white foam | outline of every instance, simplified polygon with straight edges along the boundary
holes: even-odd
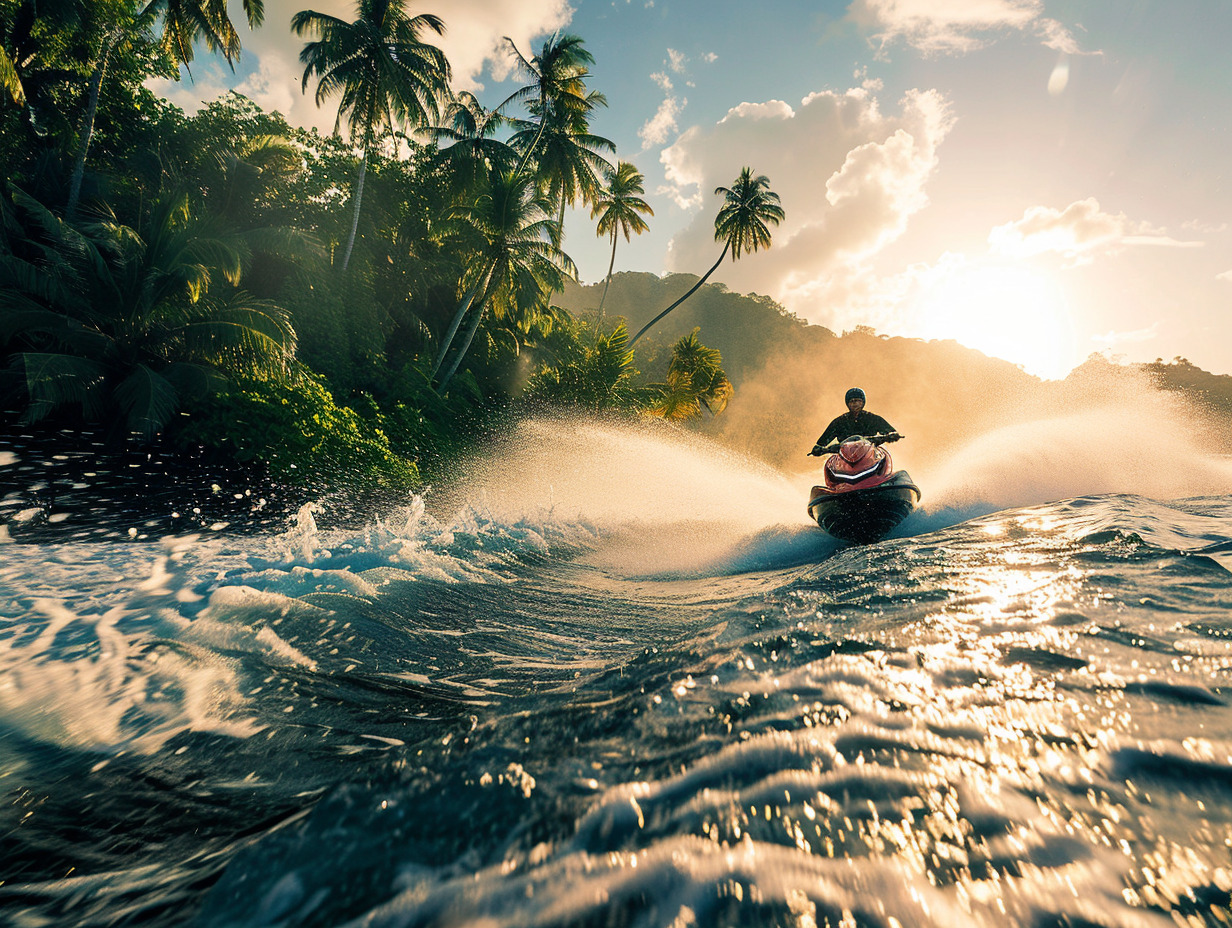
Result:
[[[123,627],[130,616],[119,606],[101,614],[76,614],[54,600],[40,599],[33,603],[32,635],[15,635],[0,642],[0,713],[6,725],[32,739],[93,750],[153,752],[175,734],[188,729],[247,736],[257,729],[241,712],[243,703],[233,670],[209,656],[203,661],[164,645],[147,630],[129,632]]]

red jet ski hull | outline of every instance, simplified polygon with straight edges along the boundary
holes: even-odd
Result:
[[[813,486],[807,510],[822,529],[837,539],[858,544],[872,543],[881,539],[903,521],[913,510],[921,497],[921,492],[905,471],[897,471],[874,485],[833,488],[825,486]]]

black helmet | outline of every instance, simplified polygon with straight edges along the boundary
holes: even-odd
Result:
[[[853,387],[846,392],[844,402],[848,403],[855,399],[866,401],[866,397],[864,391],[857,387]]]

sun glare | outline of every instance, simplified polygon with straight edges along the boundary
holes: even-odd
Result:
[[[953,339],[964,345],[1021,366],[1027,372],[1045,379],[1063,378],[1080,359],[1075,356],[1074,339],[1064,294],[1055,279],[1023,265],[986,264],[962,267],[939,277],[921,292],[916,305],[923,337],[933,339]]]

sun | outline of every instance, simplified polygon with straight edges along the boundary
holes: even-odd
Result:
[[[1056,279],[1028,265],[997,263],[963,264],[946,270],[940,269],[919,293],[914,305],[922,337],[933,339],[953,339],[966,346],[1021,366],[1025,371],[1045,379],[1061,379],[1079,362],[1065,294]]]

